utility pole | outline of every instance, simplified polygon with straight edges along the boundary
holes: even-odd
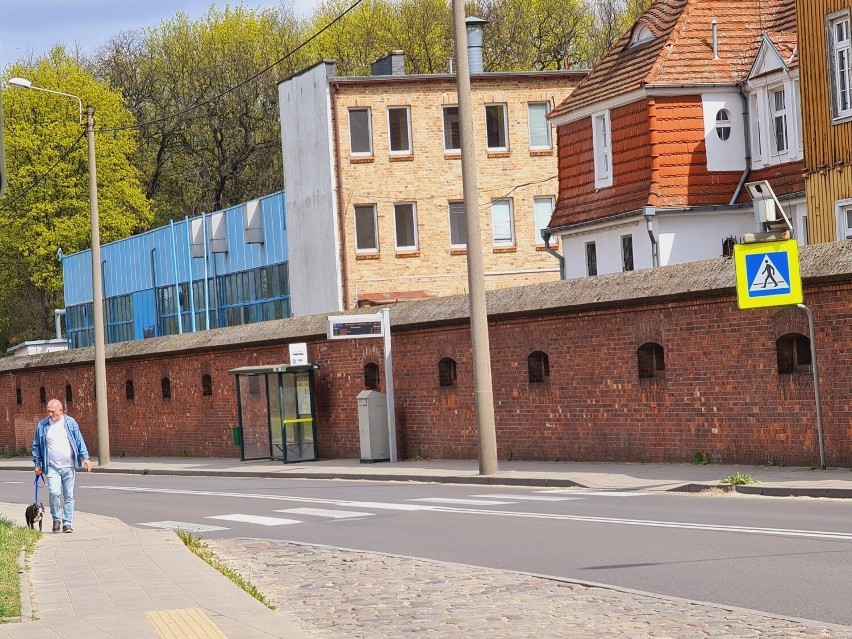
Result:
[[[452,0],[455,40],[455,54],[460,132],[463,191],[467,225],[466,257],[467,261],[472,348],[479,465],[480,475],[492,474],[498,471],[493,392],[490,359],[490,351],[478,198],[477,172],[473,131],[471,91],[464,4],[464,0]]]
[[[89,185],[93,298],[94,352],[96,415],[98,438],[98,466],[110,465],[110,457],[107,388],[105,357],[105,349],[103,291],[100,251],[99,218],[94,129],[94,110],[92,106],[86,106],[86,126],[88,153]]]

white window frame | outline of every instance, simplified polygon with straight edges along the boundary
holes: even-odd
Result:
[[[633,234],[628,234],[620,237],[622,265],[622,271],[625,272],[635,270],[635,253],[633,243]],[[629,266],[628,263],[628,255],[626,250],[629,245]]]
[[[591,241],[585,243],[584,253],[586,266],[586,276],[596,276],[599,272],[596,247],[596,242]],[[591,268],[592,264],[590,257],[594,257],[594,269]],[[594,273],[590,272],[594,270]]]
[[[722,108],[717,111],[715,118],[715,131],[720,141],[725,142],[730,139],[732,131],[732,121],[730,112],[726,109]]]
[[[350,140],[350,155],[354,157],[368,157],[373,155],[373,143],[372,120],[371,107],[352,107],[348,109],[349,136]],[[352,116],[354,112],[366,112],[367,116],[367,139],[369,150],[365,151],[355,151],[353,148],[353,135]]]
[[[751,149],[753,161],[763,161],[763,143],[762,138],[761,115],[759,108],[759,94],[756,92],[749,96],[749,115],[751,134]]]
[[[379,253],[377,209],[376,204],[358,204],[353,207],[353,214],[355,230],[355,238],[356,253],[363,254]],[[371,209],[372,213],[372,226],[374,247],[359,247],[359,226],[358,222],[359,216],[359,209]]]
[[[442,136],[443,146],[445,153],[461,153],[461,144],[460,123],[458,105],[448,104],[442,106]],[[447,147],[448,136],[449,134],[451,142],[452,137],[451,126],[454,122],[459,130],[459,147]],[[455,109],[456,113],[454,117],[448,120],[447,109]]]
[[[595,176],[595,188],[601,188],[612,186],[613,182],[612,167],[612,152],[611,129],[610,110],[592,114],[593,141]]]
[[[493,200],[491,204],[492,228],[492,242],[495,247],[510,247],[515,246],[515,230],[513,201],[510,197],[497,200]]]
[[[467,249],[467,240],[463,243],[453,243],[453,220],[455,215],[463,223],[466,240],[468,232],[465,206],[464,201],[451,201],[448,205],[448,224],[450,247],[453,249]]]
[[[549,106],[549,102],[528,102],[528,122],[530,146],[530,150],[552,150],[552,138],[551,127],[546,117]],[[535,138],[540,136],[542,126],[545,139],[544,144],[536,144],[538,140],[534,139],[534,125],[537,129]]]
[[[789,153],[790,146],[789,137],[789,93],[786,86],[782,85],[778,85],[767,88],[767,98],[769,105],[769,111],[772,134],[772,151],[774,155],[781,155]],[[782,136],[784,147],[780,148],[778,142],[778,132],[779,121],[782,126]],[[783,100],[783,107],[779,109],[777,105],[776,96],[780,94]]]
[[[487,152],[505,152],[509,150],[508,107],[506,103],[491,103],[485,105],[486,138]],[[489,117],[488,115],[489,109],[494,109],[499,108],[502,115],[502,135],[504,144],[500,146],[491,146],[489,137]]]
[[[533,215],[534,223],[535,241],[538,246],[545,246],[544,239],[541,234],[541,230],[547,227],[552,216],[555,204],[555,198],[552,196],[537,196],[533,198]],[[547,206],[547,213],[545,218],[538,208],[540,203]],[[557,242],[555,237],[550,237],[551,246],[555,246]]]
[[[840,121],[852,118],[852,11],[845,9],[826,16],[826,31],[828,52],[828,63],[831,82],[832,112],[833,121]],[[838,41],[836,37],[837,27],[845,23],[846,39]],[[844,61],[846,69],[842,68]]]
[[[852,216],[852,199],[845,199],[841,200],[837,200],[835,204],[836,209],[837,231],[837,240],[852,239],[852,220],[848,219]]]
[[[416,202],[398,202],[394,204],[394,234],[396,249],[398,251],[415,251],[419,249],[418,220]],[[399,226],[398,221],[400,213],[399,207],[411,206],[411,221],[413,233],[413,244],[409,245],[399,244]]]
[[[409,106],[390,106],[387,110],[388,138],[388,150],[390,155],[410,155],[413,153],[412,138],[411,115]],[[393,137],[391,121],[391,111],[402,111],[405,115],[405,132],[407,144],[406,148],[396,150],[392,149],[392,143]]]

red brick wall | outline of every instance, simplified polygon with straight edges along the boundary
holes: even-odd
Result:
[[[806,317],[795,308],[740,311],[732,295],[619,308],[579,310],[492,320],[490,331],[498,455],[515,459],[659,462],[688,462],[697,451],[718,462],[809,464],[818,460],[815,406],[811,374],[777,375],[775,340],[791,331],[808,335]],[[241,366],[287,362],[287,344],[225,347],[217,350],[108,362],[111,455],[143,455],[239,457],[229,431],[236,422],[235,381],[226,371]],[[399,457],[477,458],[470,336],[466,324],[413,328],[395,327],[393,341]],[[847,347],[852,340],[852,284],[806,287],[805,298],[815,317],[827,464],[852,467],[852,351]],[[384,373],[381,339],[330,341],[318,339],[308,343],[309,359],[320,366],[316,374],[319,455],[324,458],[358,458],[360,453],[356,396],[363,388],[363,365],[374,361]],[[23,369],[0,375],[0,448],[30,447],[33,425],[45,413],[37,393],[45,385],[48,397],[64,397],[65,383],[73,383],[74,399],[68,413],[78,418],[92,453],[97,450],[90,368],[79,366],[52,370]],[[638,379],[636,348],[649,341],[664,346],[666,370],[663,379]],[[546,384],[528,384],[527,355],[540,350],[549,356],[550,378]],[[458,381],[456,387],[439,388],[437,362],[447,356],[457,361]],[[202,397],[201,375],[212,375],[213,397]],[[172,400],[161,398],[161,378],[171,378]],[[135,400],[125,399],[125,379],[134,379]],[[22,388],[23,406],[15,404],[15,387]]]

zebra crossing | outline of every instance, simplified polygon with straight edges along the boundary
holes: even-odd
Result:
[[[521,502],[558,502],[584,499],[588,496],[602,496],[623,497],[640,495],[643,493],[606,491],[582,492],[562,490],[558,492],[551,489],[528,494],[480,494],[470,495],[465,498],[435,497],[416,498],[403,500],[410,503],[351,502],[333,502],[337,504],[384,510],[411,511],[440,509],[464,506],[500,506],[517,504]],[[272,512],[301,518],[265,516],[242,513],[230,513],[206,516],[205,519],[270,527],[298,524],[320,520],[360,520],[375,516],[375,512],[309,507],[277,509]],[[216,532],[230,529],[228,527],[207,523],[187,522],[165,520],[139,523],[139,525],[155,528],[181,530],[193,533]]]

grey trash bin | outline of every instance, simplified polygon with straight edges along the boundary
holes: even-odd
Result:
[[[369,390],[364,390],[357,395],[360,439],[361,463],[370,463],[390,460],[390,447],[389,438],[386,395],[377,391]]]

